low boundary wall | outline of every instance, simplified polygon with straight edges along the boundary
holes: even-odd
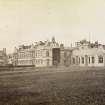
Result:
[[[68,71],[70,70],[71,71],[75,70],[73,71],[87,70],[105,70],[105,67],[84,67],[74,66],[64,67],[66,66],[52,67],[41,67],[27,66],[0,66],[0,71],[18,71],[29,70],[42,71],[53,71],[51,70],[56,71],[56,70],[58,71],[62,70],[60,71],[66,71],[64,70]]]

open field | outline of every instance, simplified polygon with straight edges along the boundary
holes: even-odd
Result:
[[[83,71],[66,72],[68,71],[58,72],[46,72],[48,71],[42,72],[31,71],[29,72],[4,72],[0,73],[0,105],[105,105],[105,70],[93,70],[85,71],[81,70]]]

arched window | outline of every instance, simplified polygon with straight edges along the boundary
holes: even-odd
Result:
[[[98,63],[103,63],[103,56],[98,56]]]
[[[94,65],[95,61],[95,57],[92,56],[92,62]]]
[[[84,57],[82,57],[82,64],[84,64]]]
[[[73,60],[73,64],[75,64],[75,58],[71,59]]]
[[[89,65],[90,63],[90,57],[88,57],[89,61]]]

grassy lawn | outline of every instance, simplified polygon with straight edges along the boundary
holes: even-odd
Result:
[[[96,70],[98,71],[92,70],[89,71],[84,71],[64,72],[48,73],[32,72],[20,73],[0,74],[0,105],[105,105],[105,71],[103,70]]]

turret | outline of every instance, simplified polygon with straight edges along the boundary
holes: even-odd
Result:
[[[55,43],[55,37],[52,37],[52,42]]]

